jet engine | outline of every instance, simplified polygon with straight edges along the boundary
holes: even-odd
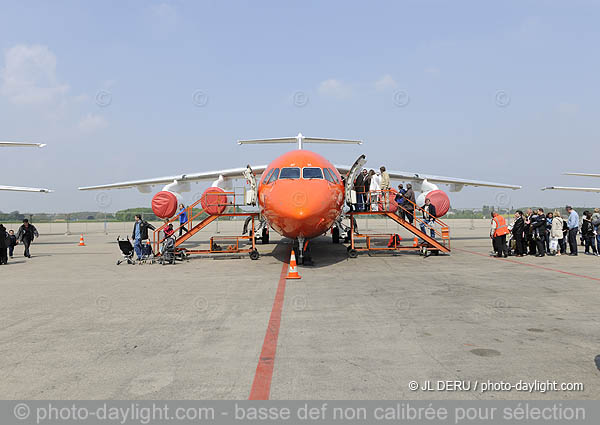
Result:
[[[206,189],[203,193],[201,197],[200,202],[202,207],[208,214],[212,215],[216,215],[221,214],[226,210],[228,202],[224,189],[214,186]]]
[[[156,216],[162,219],[173,217],[176,214],[178,205],[181,201],[181,195],[177,194],[177,193],[165,190],[162,190],[154,195],[151,205],[153,211]]]
[[[430,199],[436,210],[436,217],[442,217],[447,213],[450,208],[450,201],[448,195],[443,191],[439,189],[436,189],[421,193],[416,200],[416,204],[423,207],[426,199]]]

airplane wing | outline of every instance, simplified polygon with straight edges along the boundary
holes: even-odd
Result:
[[[17,187],[15,186],[0,186],[0,190],[7,191],[12,191],[29,192],[33,192],[50,193],[54,191],[48,189],[42,188]]]
[[[220,170],[189,174],[185,174],[173,176],[169,176],[129,181],[93,186],[79,187],[79,190],[99,190],[135,188],[141,189],[148,188],[156,185],[172,183],[176,181],[180,183],[208,180],[213,180],[217,179],[221,176],[224,178],[243,178],[243,174],[247,167],[242,168],[237,168]],[[261,165],[257,166],[251,166],[253,173],[258,174],[264,172],[266,165]]]
[[[46,146],[46,144],[40,143],[30,143],[16,142],[12,142],[0,141],[0,147],[37,147],[42,148]]]
[[[387,170],[391,179],[407,181],[421,182],[425,180],[429,182],[443,184],[447,184],[452,186],[452,191],[460,191],[463,186],[475,186],[499,188],[511,189],[514,190],[521,189],[522,186],[476,180],[471,180],[459,178],[440,176],[410,172],[394,171]],[[350,166],[340,165],[336,165],[336,167],[340,173],[346,173],[350,170]]]
[[[596,188],[576,187],[568,187],[552,186],[548,186],[550,187],[545,187],[540,190],[567,190],[574,191],[593,192],[600,192],[600,188]]]
[[[44,188],[32,188],[26,187],[4,186],[0,186],[0,190],[7,191],[33,192],[37,192],[48,193],[52,192],[54,191]],[[10,142],[4,141],[0,141],[0,147],[35,147],[42,148],[46,146],[46,144],[40,143]]]
[[[567,173],[562,173],[565,175],[579,176],[592,177],[600,177],[600,174],[581,173],[577,172],[569,172]]]

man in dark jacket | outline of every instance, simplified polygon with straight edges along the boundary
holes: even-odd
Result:
[[[0,226],[0,265],[7,264],[8,260],[7,252],[8,242],[9,242],[8,233],[7,234],[6,229],[1,223]]]
[[[543,257],[545,254],[545,244],[546,222],[546,218],[543,209],[539,208],[535,217],[532,221],[531,225],[533,230],[533,237],[535,241],[536,245],[537,251],[536,257]]]
[[[521,257],[525,254],[524,243],[524,235],[525,223],[523,217],[523,212],[519,210],[515,214],[515,221],[512,228],[511,232],[513,237],[515,241],[515,254],[517,257]]]
[[[33,225],[29,223],[28,219],[24,219],[22,224],[18,230],[16,237],[19,241],[23,243],[24,247],[24,256],[31,259],[30,250],[29,252],[30,245],[33,241],[35,237],[39,237],[39,234],[37,230]]]
[[[406,202],[404,198],[404,194],[406,193],[406,189],[404,189],[403,184],[399,184],[398,187],[398,191],[395,197],[395,200],[398,206],[398,214],[402,219],[406,220],[406,215],[404,210]]]
[[[414,218],[414,212],[415,196],[414,192],[412,188],[412,184],[408,183],[406,192],[404,195],[405,200],[404,205],[406,212],[406,220],[411,224],[413,224]]]
[[[357,195],[357,200],[356,211],[364,211],[365,200],[364,199],[364,180],[367,173],[365,168],[358,175],[354,183],[354,189]]]
[[[524,219],[525,223],[524,233],[524,237],[526,244],[526,254],[531,255],[536,255],[536,245],[535,241],[533,237],[533,229],[532,224],[535,220],[537,218],[533,211],[529,208]]]
[[[363,197],[364,207],[363,211],[369,211],[370,209],[370,199],[369,192],[370,190],[371,176],[366,169],[363,169],[363,186],[361,189],[363,193]]]
[[[425,204],[423,207],[423,221],[420,225],[421,231],[426,235],[426,223],[430,230],[430,236],[435,239],[435,233],[434,226],[436,214],[436,210],[434,205],[432,204],[430,199],[426,197]]]
[[[148,229],[155,230],[155,227],[151,224],[144,220],[143,221],[140,214],[135,214],[135,222],[133,227],[132,238],[134,241],[134,249],[138,258],[141,259],[143,255],[142,248],[142,241],[148,239]]]

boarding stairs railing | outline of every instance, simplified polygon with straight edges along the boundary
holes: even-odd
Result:
[[[388,217],[431,246],[443,252],[450,252],[450,247],[449,226],[440,219],[428,214],[425,209],[408,199],[404,198],[402,204],[396,203],[395,198],[398,192],[391,190],[375,190],[366,192],[356,192],[364,195],[364,201],[363,206],[369,209],[364,211],[356,211],[350,214],[380,214]],[[404,216],[412,216],[414,224],[400,216],[392,209],[393,205],[397,206],[397,211],[402,212]],[[432,230],[434,233],[435,237],[430,236]],[[356,207],[362,204],[358,203],[353,205]],[[421,212],[421,218],[416,214]]]

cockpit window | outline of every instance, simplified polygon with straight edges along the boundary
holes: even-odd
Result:
[[[332,183],[335,183],[335,181],[332,175],[331,174],[330,170],[327,168],[324,169],[325,179],[328,181]]]
[[[263,178],[263,182],[265,185],[268,181],[270,177],[274,170],[275,169],[272,169],[268,171],[265,175],[264,180]]]
[[[268,184],[272,183],[276,181],[279,175],[279,168],[276,168],[270,177],[267,183]]]
[[[335,181],[336,185],[337,184],[340,182],[336,174],[332,169],[328,168],[327,170],[329,171],[332,177]]]
[[[282,179],[299,179],[300,177],[300,168],[296,167],[285,167],[287,168],[282,168],[281,171],[279,178]]]
[[[323,174],[321,169],[316,167],[305,167],[304,169],[303,167],[302,175],[303,179],[323,179]]]

